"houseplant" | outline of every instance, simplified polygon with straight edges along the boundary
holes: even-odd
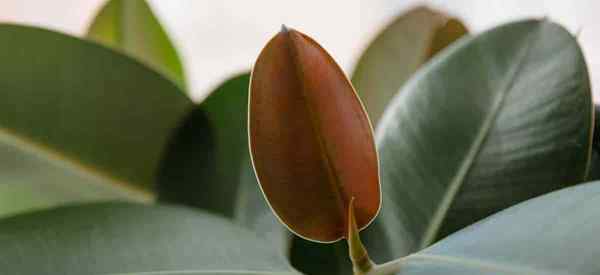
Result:
[[[379,186],[382,199],[368,199],[378,192],[350,192],[336,217],[343,221],[335,239],[351,236],[353,247],[361,247],[351,223],[351,202],[354,196],[359,227],[366,228],[362,235],[364,250],[377,265],[356,268],[356,274],[595,274],[600,270],[594,238],[598,227],[598,183],[584,183],[591,163],[593,115],[587,68],[576,39],[560,26],[545,19],[514,22],[469,37],[457,19],[419,7],[391,23],[370,46],[351,77],[359,97],[366,98],[364,111],[344,74],[318,43],[294,30],[296,41],[283,43],[275,61],[262,54],[256,62],[281,66],[252,73],[252,96],[270,88],[273,94],[264,98],[294,97],[284,109],[275,104],[251,105],[250,117],[262,111],[270,114],[250,123],[250,128],[280,133],[294,123],[315,127],[312,132],[298,132],[297,140],[286,139],[254,150],[254,160],[263,159],[263,166],[256,166],[260,182],[276,188],[265,192],[270,202],[280,196],[290,197],[286,224],[296,232],[299,223],[331,213],[323,211],[306,216],[304,209],[328,203],[320,199],[302,200],[300,189],[305,182],[292,177],[285,181],[265,172],[276,168],[276,174],[295,174],[294,169],[310,166],[330,171],[332,177],[298,173],[311,179],[319,195],[326,197],[332,178],[342,178],[338,186]],[[250,75],[244,74],[225,82],[203,102],[193,103],[186,95],[185,77],[176,52],[148,5],[141,1],[111,1],[100,11],[85,40],[38,28],[6,24],[0,25],[1,56],[0,75],[1,174],[6,182],[0,185],[4,218],[0,222],[0,269],[7,274],[326,274],[349,272],[350,259],[342,241],[332,245],[303,243],[280,226],[262,196],[252,168],[247,139],[247,109]],[[411,49],[411,68],[385,85],[381,83],[398,68],[406,68],[402,61],[378,56],[381,49],[391,49],[394,57]],[[433,22],[432,26],[419,31],[423,42],[407,50],[401,39],[408,26],[424,26],[414,22]],[[308,148],[336,156],[332,170],[319,159],[297,157]],[[346,176],[357,169],[372,171],[368,182],[351,182],[361,174]],[[373,136],[364,120],[373,112],[379,112]],[[363,201],[382,202],[381,211],[364,212]],[[307,105],[297,105],[300,91],[311,92]],[[365,142],[365,146],[337,147],[351,140]],[[302,55],[284,49],[291,44],[307,51]],[[320,253],[334,260],[324,263],[309,253]],[[321,223],[314,228],[310,222],[306,230],[328,231]],[[328,146],[306,145],[313,138]],[[369,161],[357,158],[371,149]],[[306,233],[297,232],[306,238],[327,241]],[[304,73],[285,74],[294,68]],[[340,127],[359,122],[357,127]],[[274,89],[285,84],[292,88]],[[285,37],[287,30],[274,37]]]

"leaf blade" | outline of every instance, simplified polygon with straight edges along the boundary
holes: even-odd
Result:
[[[91,274],[132,273],[136,274],[169,272],[184,274],[189,271],[199,270],[199,274],[207,272],[228,273],[262,271],[286,274],[297,274],[289,267],[284,258],[250,232],[242,229],[221,218],[198,211],[189,209],[169,206],[146,206],[122,203],[97,203],[64,207],[16,216],[1,221],[0,237],[5,245],[0,250],[2,268],[15,274]],[[211,237],[198,238],[198,234]]]
[[[131,55],[164,74],[178,84],[181,89],[185,89],[185,77],[183,67],[178,54],[173,44],[167,34],[154,14],[151,8],[145,0],[109,0],[100,10],[96,15],[88,28],[86,36],[90,39],[119,50]]]
[[[600,269],[600,265],[595,260],[600,253],[600,249],[589,243],[599,225],[598,213],[595,206],[600,202],[600,183],[592,182],[553,192],[524,202],[500,212],[458,232],[422,251],[407,257],[399,262],[401,269],[397,274],[534,274],[544,275],[561,274],[596,274]],[[555,220],[557,215],[564,218],[560,221]]]
[[[241,225],[254,231],[271,242],[283,251],[287,251],[289,237],[286,230],[279,224],[266,202],[260,190],[251,166],[248,144],[247,120],[249,73],[245,72],[227,79],[221,84],[201,103],[194,108],[171,139],[159,171],[158,182],[158,200],[196,207],[226,216]]]
[[[425,63],[441,50],[468,33],[467,29],[459,20],[427,7],[421,6],[410,10],[398,16],[382,30],[368,46],[359,59],[352,75],[352,81],[367,110],[374,125],[378,124],[385,108],[393,97],[397,94],[405,82]]]
[[[368,225],[378,212],[380,204],[377,155],[374,146],[370,124],[361,103],[351,85],[333,59],[314,40],[294,30],[284,29],[267,43],[257,60],[252,73],[249,108],[249,132],[252,161],[262,189],[270,205],[279,218],[290,230],[308,239],[325,242],[338,240],[346,235],[346,210],[351,197],[356,197],[357,222],[361,229]]]
[[[406,255],[440,238],[499,210],[524,200],[565,186],[583,181],[588,161],[591,129],[591,96],[587,71],[583,57],[575,39],[558,25],[545,21],[530,20],[508,24],[491,30],[479,36],[465,40],[424,69],[392,103],[377,132],[378,144],[381,153],[385,208],[374,228],[395,241],[383,241],[367,237],[367,245],[388,250],[379,260]],[[554,60],[541,58],[560,51]],[[469,77],[468,87],[462,79],[465,75]],[[404,232],[406,237],[399,237],[398,232]]]
[[[4,49],[0,54],[3,61],[0,65],[0,86],[3,92],[0,102],[0,138],[3,162],[3,181],[13,184],[26,182],[31,186],[36,183],[58,187],[53,191],[62,193],[62,198],[68,200],[69,188],[77,189],[91,199],[100,199],[93,195],[93,190],[104,189],[118,198],[128,197],[137,200],[151,200],[152,196],[147,193],[154,181],[154,173],[168,135],[191,105],[190,100],[170,81],[132,59],[93,43],[44,29],[6,24],[0,24],[0,40]],[[48,202],[59,203],[49,193]],[[85,184],[72,187],[81,182]]]

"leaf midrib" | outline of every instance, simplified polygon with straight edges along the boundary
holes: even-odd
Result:
[[[127,183],[120,180],[85,164],[76,162],[71,158],[57,151],[22,136],[6,128],[0,126],[0,142],[7,144],[14,147],[23,152],[28,152],[35,155],[48,162],[59,162],[66,170],[71,169],[82,173],[93,178],[97,178],[109,185],[113,186],[117,189],[123,190],[123,194],[129,194],[128,196],[141,202],[149,202],[153,200],[153,195],[146,191],[136,187],[134,184]]]
[[[466,178],[476,159],[484,146],[486,140],[500,112],[504,108],[505,99],[512,89],[529,53],[533,39],[531,35],[537,32],[537,28],[528,35],[524,42],[526,43],[519,56],[518,61],[511,69],[511,75],[503,85],[504,86],[494,102],[493,109],[485,119],[479,130],[459,168],[448,186],[446,193],[435,212],[419,244],[418,249],[423,249],[432,243],[436,239],[438,231],[441,226],[444,219]]]
[[[329,178],[329,182],[339,211],[340,217],[345,217],[346,212],[344,198],[341,189],[342,185],[335,168],[333,160],[329,153],[328,147],[319,126],[321,125],[318,115],[312,107],[309,101],[304,81],[304,69],[301,63],[298,59],[300,58],[298,52],[296,39],[290,31],[287,31],[287,41],[291,58],[296,76],[297,76],[303,102],[308,113],[314,135],[319,146],[319,151],[321,158],[321,162],[327,172]],[[319,50],[323,50],[300,34],[296,34],[302,39],[306,40],[305,42],[317,47]],[[337,239],[338,241],[341,237]]]

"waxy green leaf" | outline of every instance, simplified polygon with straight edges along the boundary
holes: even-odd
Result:
[[[100,10],[91,23],[87,32],[87,37],[104,45],[124,52],[138,59],[142,62],[160,72],[179,85],[180,88],[185,89],[185,77],[183,68],[176,49],[158,20],[153,13],[151,8],[145,0],[109,0]]]
[[[255,234],[239,227],[224,219],[197,210],[168,206],[148,206],[120,203],[97,203],[71,206],[25,214],[0,220],[0,264],[3,273],[26,275],[53,274],[70,275],[93,274],[222,274],[230,275],[257,274],[289,275],[297,274],[286,261],[284,256],[279,254],[266,242],[257,238]]]
[[[377,145],[381,156],[384,206],[380,217],[368,231],[365,239],[374,259],[380,262],[409,254],[425,247],[445,236],[500,210],[533,197],[567,186],[582,182],[586,175],[591,147],[592,103],[588,73],[581,50],[575,38],[559,25],[545,20],[527,20],[501,26],[460,42],[425,66],[404,88],[389,106],[377,129]]]
[[[372,122],[376,125],[389,102],[398,92],[404,83],[426,62],[441,50],[469,32],[465,26],[457,19],[426,7],[418,7],[404,13],[397,17],[381,31],[369,45],[360,58],[352,75],[352,82],[364,103]]]
[[[389,264],[379,274],[416,275],[504,275],[508,274],[547,275],[569,274],[590,275],[600,274],[600,248],[595,240],[600,226],[600,182],[592,182],[551,193],[519,204],[464,229],[419,252]]]
[[[157,167],[170,133],[192,106],[191,101],[170,81],[131,58],[91,42],[43,29],[5,24],[0,24],[0,61],[0,169],[0,183],[3,190],[13,198],[29,198],[18,202],[0,201],[0,215],[28,209],[56,205],[67,202],[124,198],[147,201],[152,198],[146,191],[153,187]]]
[[[258,57],[252,73],[249,107],[249,135],[254,167],[261,187],[270,205],[281,221],[297,234],[311,240],[326,242],[339,240],[346,235],[348,202],[354,196],[358,228],[364,228],[375,218],[380,206],[377,154],[375,149],[370,123],[361,103],[343,72],[325,50],[309,37],[295,30],[284,29],[269,41]]]

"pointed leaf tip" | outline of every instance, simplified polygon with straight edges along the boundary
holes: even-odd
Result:
[[[159,19],[154,13],[150,5],[145,1],[135,1],[109,0],[101,8],[88,27],[86,37],[109,47],[118,49],[137,59],[176,83],[180,89],[184,92],[186,88],[185,72],[178,52],[167,32],[162,26]]]
[[[289,30],[285,24],[283,24],[282,23],[280,32],[283,33],[287,33]]]
[[[290,230],[304,238],[321,242],[332,242],[346,237],[348,204],[352,197],[356,197],[355,206],[357,227],[361,229],[367,226],[377,214],[380,204],[378,163],[371,125],[359,99],[349,81],[330,55],[313,39],[293,29],[281,32],[269,41],[258,57],[252,73],[249,104],[249,126],[250,148],[256,173],[267,200],[278,217]]]

